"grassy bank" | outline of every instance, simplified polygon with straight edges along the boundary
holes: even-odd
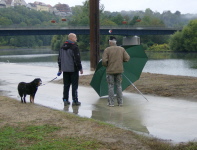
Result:
[[[121,149],[125,150],[132,149],[134,150],[139,149],[146,150],[150,149],[155,150],[193,150],[197,149],[197,143],[193,142],[186,143],[182,143],[177,145],[173,145],[166,141],[145,136],[136,134],[131,131],[126,130],[118,128],[112,125],[95,120],[86,118],[82,118],[75,115],[66,112],[55,110],[34,104],[26,103],[28,104],[22,104],[18,101],[7,97],[0,96],[0,104],[1,102],[0,111],[0,150],[21,150],[26,149],[30,150],[39,149],[51,149],[56,150],[65,149],[74,150],[81,149],[79,150],[96,149],[104,150],[107,149],[112,149],[117,150]]]

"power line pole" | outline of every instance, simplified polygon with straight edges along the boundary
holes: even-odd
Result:
[[[99,38],[100,36],[100,32],[99,28],[100,30],[99,19],[99,0],[89,0],[90,12],[90,68],[91,70],[95,70],[98,63],[100,59],[100,48],[99,46],[100,42]]]

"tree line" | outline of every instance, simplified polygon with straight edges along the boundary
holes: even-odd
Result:
[[[50,26],[51,24],[51,22],[50,21],[54,18],[58,18],[52,14],[43,11],[41,12],[31,9],[31,10],[23,6],[15,6],[17,7],[1,8],[0,9],[0,28],[7,27],[31,27]],[[45,46],[49,46],[51,43],[52,36],[40,35],[36,35],[38,36],[0,36],[0,46],[5,46],[24,47],[28,47]]]
[[[184,27],[181,32],[177,32],[173,35],[146,35],[140,36],[141,42],[145,50],[160,51],[166,50],[190,52],[197,51],[197,47],[195,44],[195,38],[197,22],[196,20],[197,16],[196,14],[181,14],[181,12],[177,11],[173,13],[169,11],[162,12],[164,13],[154,12],[148,8],[144,11],[129,11],[113,12],[105,11],[103,5],[100,5],[100,25],[103,26],[145,26],[180,27]],[[47,12],[42,12],[31,10],[27,8],[22,6],[18,6],[13,8],[0,8],[0,27],[9,26],[31,27],[62,26],[89,26],[89,2],[85,1],[82,6],[76,6],[71,8],[73,15],[66,18],[65,22],[61,21],[61,18]],[[48,46],[51,45],[52,50],[59,50],[62,44],[66,39],[66,35],[60,35],[48,36],[44,35],[42,36],[16,36],[0,37],[0,45],[6,45],[20,47]],[[89,36],[85,35],[78,35],[78,44],[82,52],[89,50]],[[107,39],[110,37],[106,35],[100,35],[100,48],[101,50],[108,46]],[[116,36],[118,40],[118,44],[121,45],[123,36]],[[50,22],[54,19],[55,23]]]

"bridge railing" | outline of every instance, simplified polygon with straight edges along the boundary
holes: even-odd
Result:
[[[139,25],[141,26],[137,25],[139,26],[135,25],[137,26],[126,25],[124,26],[101,26],[100,29],[112,29],[110,30],[117,29],[132,29],[141,30],[146,29],[147,30],[148,29],[153,30],[151,29],[156,29],[163,30],[161,29],[166,30],[166,29],[173,30],[180,30],[183,28],[176,28],[161,26],[147,26],[143,25],[145,26]]]
[[[66,29],[89,29],[90,27],[88,25],[84,26],[63,26],[65,27],[59,26],[22,26],[16,25],[13,25],[9,26],[0,26],[0,30],[6,29],[7,30],[11,30],[16,29],[14,30],[21,29],[41,29],[39,30],[44,29],[61,29],[59,30]],[[167,30],[165,29],[174,30],[180,30],[183,28],[176,28],[161,26],[147,26],[143,25],[145,26],[139,25],[121,25],[117,26],[100,26],[100,29],[107,29],[111,30],[116,29],[135,29],[137,30],[150,29],[150,30],[154,29]]]

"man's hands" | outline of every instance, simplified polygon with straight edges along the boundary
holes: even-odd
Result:
[[[60,76],[62,72],[60,69],[57,74],[57,76]]]
[[[80,70],[80,74],[83,74],[83,70]]]

